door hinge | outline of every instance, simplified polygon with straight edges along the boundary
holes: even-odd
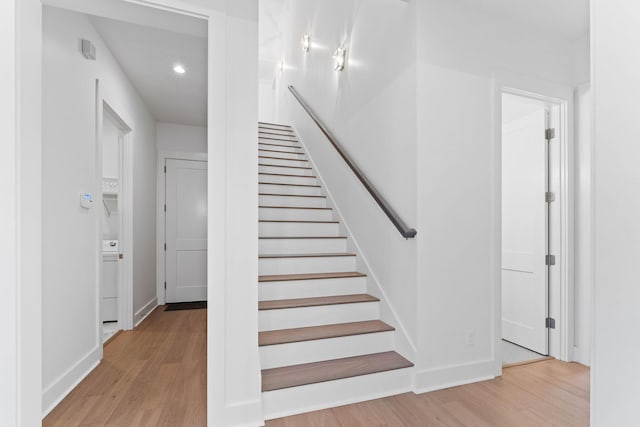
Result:
[[[546,192],[545,195],[545,199],[546,203],[550,203],[555,201],[555,193],[553,192]]]
[[[168,244],[164,243],[164,251],[168,250],[167,249],[167,245]]]
[[[552,317],[547,317],[545,321],[545,327],[551,329],[555,329],[556,327],[555,323],[555,319],[551,318]]]
[[[164,173],[168,172],[167,171],[167,168],[165,164],[164,169]]]
[[[164,285],[164,286],[165,291],[167,287],[167,283],[165,280]]]
[[[550,128],[545,130],[545,139],[548,141],[550,141],[555,138],[555,128]]]
[[[164,212],[168,211],[167,210],[167,206],[168,205],[164,204]]]
[[[556,264],[556,259],[555,255],[546,255],[545,258],[545,264],[548,266],[552,266]]]

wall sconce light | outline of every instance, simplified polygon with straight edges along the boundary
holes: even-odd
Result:
[[[346,49],[342,48],[337,48],[334,53],[332,57],[333,58],[334,70],[338,71],[342,71],[344,69],[346,60]]]
[[[309,52],[310,48],[310,35],[308,34],[304,34],[301,41],[302,45],[302,48],[304,52]]]
[[[278,69],[280,72],[281,74],[284,70],[284,60],[281,59],[279,63],[278,64]]]

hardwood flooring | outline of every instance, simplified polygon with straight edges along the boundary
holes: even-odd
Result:
[[[100,365],[71,392],[42,422],[45,427],[62,426],[66,427],[81,426],[136,426],[201,427],[206,425],[206,310],[164,311],[164,307],[159,307],[135,330],[122,332],[104,348],[104,358]]]
[[[548,360],[540,362],[504,369],[502,378],[418,395],[411,393],[268,421],[266,427],[322,427],[326,426],[345,427],[399,427],[462,426],[487,427],[536,427],[549,426],[580,427],[589,426],[589,368],[578,364]]]
[[[45,418],[43,426],[127,426],[206,427],[206,310],[166,311],[159,307],[135,331],[124,331],[106,346],[104,361]],[[589,426],[589,369],[581,365],[549,360],[505,369],[502,378],[419,395],[411,393],[269,421],[267,427],[360,427],[388,427],[471,426],[490,427]]]

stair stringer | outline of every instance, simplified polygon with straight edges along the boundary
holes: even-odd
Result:
[[[396,328],[394,339],[395,351],[410,361],[414,362],[417,350],[415,344],[411,339],[403,323],[400,319],[395,308],[391,303],[379,280],[371,267],[346,221],[334,199],[332,194],[306,145],[295,127],[296,126],[292,126],[297,137],[299,143],[304,147],[304,151],[311,165],[313,171],[327,197],[327,206],[333,208],[340,222],[340,226],[344,228],[348,238],[348,244],[353,246],[352,252],[356,253],[358,260],[358,270],[367,275],[367,287],[368,293],[377,297],[380,299],[380,319]],[[409,382],[413,383],[413,378],[409,378]]]

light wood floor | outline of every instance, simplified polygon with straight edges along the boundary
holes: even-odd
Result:
[[[137,426],[198,427],[206,425],[206,310],[164,311],[164,306],[155,310],[136,330],[122,332],[105,346],[103,362],[44,419],[43,426],[121,426],[132,427]]]
[[[411,393],[269,421],[267,427],[322,427],[326,426],[347,427],[360,427],[405,426],[410,427],[449,426],[500,427],[589,426],[589,369],[581,365],[564,363],[556,360],[548,360],[540,362],[504,369],[502,378],[434,392],[417,395]]]
[[[44,420],[44,426],[127,426],[206,427],[206,310],[193,310],[166,312],[160,307],[134,331],[123,332],[105,347],[104,361]],[[589,369],[581,365],[550,360],[505,369],[503,377],[494,380],[418,395],[412,393],[269,421],[266,427],[383,427],[476,426],[480,427],[585,426],[589,425]]]

